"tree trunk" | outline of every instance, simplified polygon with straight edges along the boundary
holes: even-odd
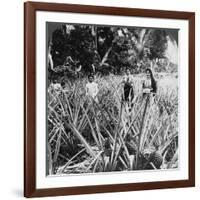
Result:
[[[101,67],[107,60],[108,58],[108,56],[112,48],[112,46],[110,47],[109,48],[102,59],[102,60],[100,64]]]

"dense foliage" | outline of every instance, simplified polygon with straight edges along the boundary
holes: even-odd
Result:
[[[113,27],[101,26],[77,25],[67,25],[63,24],[60,29],[57,28],[52,34],[51,40],[49,43],[49,53],[52,58],[52,65],[49,66],[50,75],[55,74],[54,72],[61,72],[61,76],[64,76],[64,71],[66,76],[75,75],[76,69],[81,65],[81,73],[86,74],[93,72],[99,72],[105,74],[112,72],[119,75],[125,68],[130,68],[135,73],[139,73],[149,66],[153,60],[165,58],[165,53],[167,46],[167,35],[165,30],[138,28]],[[161,66],[159,71],[162,71]]]

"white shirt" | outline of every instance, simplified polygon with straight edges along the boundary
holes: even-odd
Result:
[[[143,93],[150,93],[151,91],[151,80],[149,79],[145,79],[143,83],[144,84]]]
[[[50,92],[52,90],[54,90],[56,92],[60,92],[62,88],[60,83],[51,83],[48,90]]]
[[[54,85],[54,89],[57,91],[61,90],[61,84],[59,83],[55,83]]]
[[[86,85],[86,94],[92,97],[93,98],[95,98],[98,92],[98,84],[94,82],[90,83],[89,81]]]
[[[133,81],[133,77],[130,73],[130,75],[124,75],[123,80],[125,82],[127,82],[132,83]]]
[[[150,79],[146,79],[145,81],[144,79],[144,86],[147,88],[151,88],[151,80]]]

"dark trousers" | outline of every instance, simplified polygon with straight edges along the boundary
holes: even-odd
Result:
[[[133,87],[129,84],[127,83],[125,83],[124,88],[124,93],[123,100],[126,101],[132,100],[130,101],[132,101],[134,97]]]

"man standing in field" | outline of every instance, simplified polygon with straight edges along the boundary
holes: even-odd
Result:
[[[86,85],[86,95],[90,97],[97,103],[98,103],[98,100],[97,95],[99,90],[98,89],[98,84],[94,82],[94,77],[91,73],[88,77],[88,83]]]
[[[50,85],[48,89],[49,94],[51,92],[56,94],[60,94],[62,88],[60,82],[59,84],[58,80],[54,79],[52,83]]]
[[[133,84],[133,79],[132,74],[131,74],[129,69],[126,70],[126,74],[123,78],[124,87],[123,96],[123,100],[126,102],[130,102],[131,104],[131,100],[132,101],[134,97]]]

